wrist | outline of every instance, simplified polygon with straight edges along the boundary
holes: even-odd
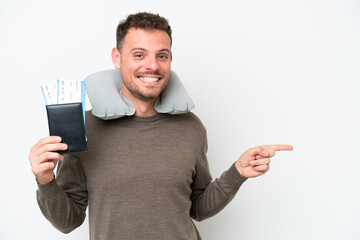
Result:
[[[47,178],[43,178],[39,179],[40,178],[36,177],[36,181],[38,185],[45,185],[49,184],[53,182],[55,178],[55,177],[53,173],[52,177]]]
[[[243,172],[242,174],[242,169],[238,160],[237,162],[236,160],[235,165],[235,166],[237,170],[242,177],[244,177]]]

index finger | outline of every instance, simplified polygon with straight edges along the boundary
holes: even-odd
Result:
[[[270,149],[274,150],[275,151],[291,151],[293,150],[293,146],[284,144],[275,144],[273,145],[269,145]]]
[[[61,142],[61,137],[57,136],[50,136],[43,138],[36,143],[33,147],[33,149],[36,148],[38,148],[46,144],[55,143]]]

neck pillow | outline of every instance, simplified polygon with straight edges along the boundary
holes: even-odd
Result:
[[[85,80],[87,93],[92,107],[92,114],[97,117],[106,120],[114,119],[134,115],[135,111],[135,107],[126,97],[122,96],[122,79],[120,70],[114,69],[106,70],[94,73],[86,77]],[[158,113],[179,114],[187,113],[195,107],[190,97],[186,91],[180,80],[175,72],[171,71],[168,83],[154,104],[155,109]]]

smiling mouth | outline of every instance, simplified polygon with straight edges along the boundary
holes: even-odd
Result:
[[[139,79],[145,82],[150,82],[148,83],[155,82],[156,82],[160,80],[162,78],[158,77],[146,77],[138,76]]]

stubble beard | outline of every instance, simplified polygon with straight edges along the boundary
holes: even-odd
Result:
[[[162,75],[164,74],[159,74],[161,75],[161,80],[159,81],[163,81],[165,80],[164,84],[161,85],[159,91],[152,93],[152,92],[147,94],[141,91],[136,84],[131,81],[133,80],[128,81],[127,77],[121,74],[122,78],[123,84],[134,97],[144,102],[150,102],[156,100],[160,95],[166,86],[167,84],[169,79],[169,75],[167,76]],[[154,88],[158,89],[160,87],[148,86],[147,87],[147,88],[156,89]],[[149,72],[145,73],[147,74],[160,75],[156,72],[152,73],[147,73]]]

